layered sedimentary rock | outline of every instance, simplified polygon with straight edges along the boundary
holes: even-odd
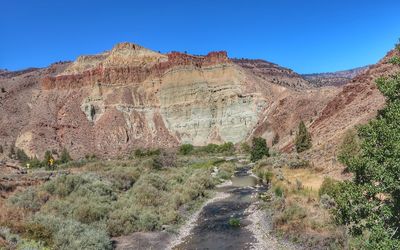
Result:
[[[19,128],[15,140],[16,146],[21,148],[31,155],[41,154],[48,149],[67,147],[73,154],[81,156],[86,153],[93,153],[112,156],[141,147],[169,147],[184,143],[191,143],[195,145],[204,145],[211,142],[218,143],[228,141],[236,143],[246,139],[268,105],[268,99],[260,93],[259,89],[266,86],[259,86],[250,79],[248,73],[228,59],[226,52],[212,52],[204,56],[195,56],[174,52],[164,55],[133,44],[119,44],[110,51],[98,55],[79,57],[74,63],[67,63],[59,70],[39,70],[41,76],[34,80],[37,93],[29,110],[30,119],[23,119],[25,124]]]
[[[356,79],[354,83],[343,87],[330,87],[314,88],[302,77],[289,69],[261,60],[247,60],[229,59],[225,51],[212,52],[204,56],[195,56],[177,52],[161,54],[134,44],[122,43],[110,50],[97,55],[79,57],[76,61],[56,63],[47,68],[12,72],[8,71],[0,74],[0,144],[8,148],[13,145],[25,150],[28,154],[42,156],[45,150],[67,148],[75,158],[92,153],[106,158],[132,152],[135,148],[152,147],[173,147],[183,143],[198,145],[213,143],[249,141],[253,136],[263,136],[271,147],[273,138],[279,137],[276,148],[290,149],[298,122],[303,119],[310,127],[316,148],[321,148],[342,129],[358,124],[373,116],[383,101],[374,86]],[[335,121],[341,112],[345,114],[342,125]],[[357,119],[356,112],[361,112],[363,119]],[[372,67],[366,74],[370,73],[377,69]]]

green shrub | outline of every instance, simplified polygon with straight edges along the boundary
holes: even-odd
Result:
[[[45,166],[43,164],[36,156],[32,158],[26,163],[29,164],[30,168],[40,168]]]
[[[273,177],[273,172],[272,172],[268,170],[260,170],[257,172],[257,176],[262,180],[268,183],[270,183],[272,181]]]
[[[155,156],[160,154],[161,152],[161,150],[159,149],[136,149],[134,152],[135,157],[139,157],[137,158],[144,157]]]
[[[327,194],[323,194],[320,198],[320,203],[323,208],[328,209],[332,209],[336,204],[334,199]]]
[[[193,153],[194,148],[192,144],[182,144],[179,149],[179,153],[183,155],[187,155],[191,153],[192,151]]]
[[[299,126],[298,131],[296,135],[295,142],[296,151],[299,153],[307,150],[311,148],[312,147],[311,136],[307,130],[307,129],[303,121],[302,120],[299,124]]]
[[[28,240],[23,239],[18,245],[17,248],[19,250],[50,250],[50,248],[46,247],[43,243],[42,241]]]
[[[203,151],[207,152],[208,153],[217,153],[219,150],[219,146],[215,144],[209,144],[203,147]]]
[[[336,197],[339,191],[339,188],[338,181],[328,177],[325,177],[323,181],[319,190],[319,196],[322,197],[322,195],[326,194],[330,196],[331,197]]]
[[[83,185],[89,181],[88,179],[80,175],[63,175],[51,181],[46,183],[43,187],[46,191],[53,195],[57,195],[61,197],[64,197],[68,195],[79,188],[82,184]]]
[[[10,201],[12,205],[32,211],[39,211],[43,204],[44,204],[48,201],[49,197],[49,195],[45,192],[39,190],[31,187],[21,192],[19,192],[12,196],[9,200]]]
[[[89,249],[89,250],[106,249],[104,250],[112,249],[111,241],[109,237],[105,231],[100,229],[83,224],[73,220],[65,219],[52,216],[39,214],[33,218],[33,222],[42,225],[52,232],[53,238],[52,240],[54,249],[68,250]]]
[[[0,154],[3,154],[4,152],[3,146],[1,144],[0,146]]]
[[[279,186],[275,186],[274,188],[274,192],[277,197],[283,197],[284,193],[284,192],[283,188]]]
[[[233,175],[235,168],[235,164],[231,162],[225,162],[220,165],[219,165],[218,169],[219,169],[217,177],[221,179],[228,179]]]
[[[110,212],[107,222],[107,229],[111,235],[116,236],[116,235],[127,234],[137,231],[149,231],[160,229],[162,225],[177,224],[180,220],[179,208],[184,204],[188,207],[207,196],[207,189],[211,188],[214,184],[209,172],[207,169],[179,168],[169,168],[161,173],[143,173],[130,190],[123,194],[114,205]]]
[[[28,223],[24,225],[24,236],[30,239],[32,239],[39,242],[44,242],[46,246],[50,246],[54,243],[52,242],[53,236],[53,232],[46,227],[44,225],[32,222],[28,222]]]
[[[352,161],[356,160],[356,157],[359,156],[361,149],[361,143],[356,131],[354,130],[350,130],[345,133],[343,140],[339,148],[338,157],[339,161],[345,165],[349,165]]]
[[[228,224],[232,227],[236,227],[234,228],[240,227],[241,223],[240,224],[240,219],[236,218],[230,218],[228,222]]]
[[[219,145],[219,147],[218,151],[221,153],[232,153],[230,154],[234,153],[235,150],[234,145],[232,142],[227,142],[221,145]]]
[[[119,166],[117,167],[113,167],[110,169],[106,171],[99,173],[103,176],[110,182],[114,185],[113,186],[120,190],[127,190],[133,186],[134,184],[139,178],[141,174],[141,168],[137,167],[123,167]]]
[[[115,202],[117,197],[112,188],[112,184],[95,176],[80,176],[80,179],[72,178],[68,178],[68,179],[60,177],[53,181],[55,185],[47,185],[46,187],[51,193],[59,195],[62,199],[53,199],[47,203],[43,210],[46,213],[73,219],[86,224],[92,224],[107,219],[108,215],[112,208],[112,204]]]
[[[310,167],[310,162],[308,160],[300,159],[291,159],[288,163],[288,167],[291,169],[295,169],[304,168]]]
[[[300,220],[305,218],[306,216],[307,218],[307,213],[305,209],[302,207],[296,204],[289,204],[283,211],[282,213],[277,216],[274,220],[274,224],[277,225],[284,225],[291,221]]]
[[[266,141],[265,139],[259,137],[255,137],[254,139],[253,137],[251,152],[251,161],[255,162],[256,161],[261,159],[265,156],[269,157],[269,150],[267,146]]]

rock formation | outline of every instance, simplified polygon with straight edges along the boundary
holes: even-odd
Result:
[[[328,87],[314,88],[301,76],[290,70],[262,60],[229,59],[226,52],[211,52],[204,56],[195,56],[177,52],[161,54],[131,43],[120,43],[111,50],[97,55],[79,57],[76,61],[55,63],[47,68],[13,72],[0,73],[0,85],[5,91],[0,96],[0,132],[0,143],[6,147],[14,144],[31,155],[42,156],[45,150],[67,148],[75,158],[90,154],[107,157],[130,153],[136,148],[149,147],[173,147],[185,142],[199,145],[227,142],[237,143],[248,140],[254,135],[266,137],[269,143],[278,133],[280,140],[276,147],[289,148],[293,133],[300,120],[307,121],[319,142],[337,128],[347,127],[365,121],[366,117],[372,117],[376,110],[384,102],[372,84],[366,84],[361,80],[378,68],[373,67],[344,87]],[[349,112],[341,126],[331,119],[348,109],[349,103],[360,103],[360,110]],[[354,112],[362,114],[363,119],[358,119]]]

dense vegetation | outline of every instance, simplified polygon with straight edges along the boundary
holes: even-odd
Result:
[[[133,232],[160,230],[163,225],[167,225],[172,230],[182,223],[186,216],[203,202],[212,193],[212,189],[215,184],[231,176],[235,167],[234,164],[215,158],[211,155],[203,156],[178,156],[173,152],[168,152],[161,150],[141,150],[140,156],[129,160],[117,160],[111,161],[89,160],[71,161],[67,150],[60,155],[58,168],[67,169],[75,168],[74,173],[60,172],[58,176],[40,185],[34,186],[17,193],[9,198],[4,211],[0,215],[0,238],[5,238],[10,242],[15,241],[18,247],[26,246],[30,249],[40,249],[47,247],[58,249],[112,249],[111,237],[129,234]],[[218,174],[214,177],[210,174],[217,165],[219,169]],[[217,147],[223,152],[230,144]],[[49,152],[43,162],[51,156]],[[62,159],[66,159],[68,163],[63,163]]]
[[[385,109],[379,111],[376,119],[371,121],[366,125],[359,127],[357,135],[346,139],[339,158],[354,175],[353,181],[345,181],[332,186],[327,193],[334,198],[336,205],[333,212],[338,223],[346,225],[354,239],[351,243],[354,248],[373,249],[400,249],[400,123],[400,75],[377,79],[378,89],[383,93],[387,100]]]

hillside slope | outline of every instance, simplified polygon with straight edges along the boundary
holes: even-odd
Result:
[[[366,67],[361,67],[348,70],[340,71],[329,73],[302,74],[304,75],[302,75],[311,85],[316,87],[327,86],[341,86],[347,83],[348,83],[354,78],[359,75],[364,73],[368,70],[369,66],[364,66]]]

